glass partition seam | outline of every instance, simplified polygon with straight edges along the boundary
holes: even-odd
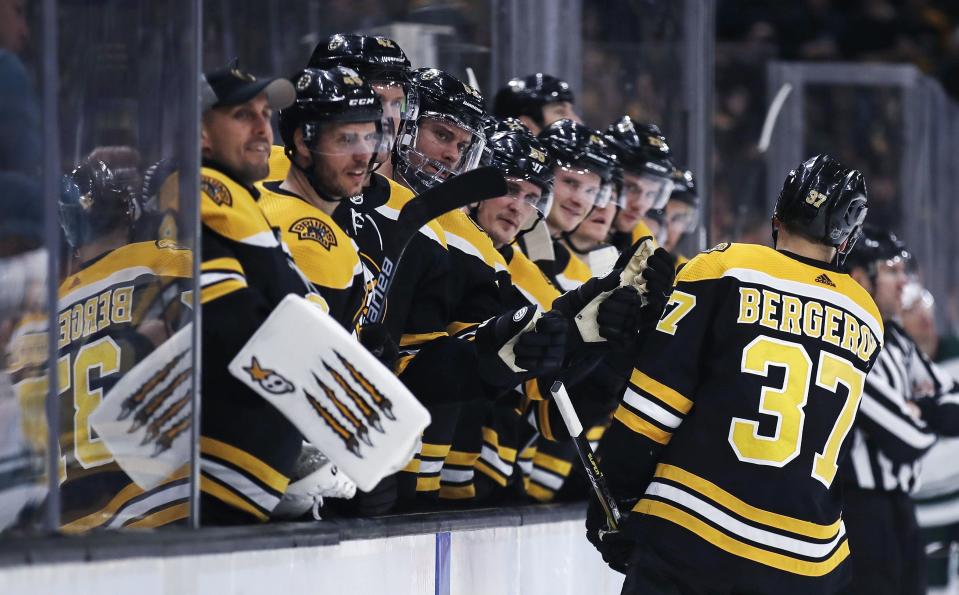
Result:
[[[56,364],[58,352],[55,337],[58,313],[59,240],[58,215],[56,197],[59,193],[60,160],[59,155],[58,80],[57,0],[44,0],[42,6],[42,32],[43,128],[43,160],[44,232],[46,245],[48,249],[46,295],[48,307],[47,328],[47,391],[46,399],[47,433],[47,472],[48,492],[45,519],[47,531],[59,531],[60,521],[59,475],[57,471],[59,462],[59,437],[60,417],[58,397],[58,372]]]
[[[199,82],[202,70],[202,0],[191,0],[190,8],[193,45],[189,53],[192,63],[188,64],[187,97],[192,97],[194,101],[192,108],[185,111],[184,121],[187,141],[184,152],[186,166],[184,170],[184,183],[190,190],[189,196],[195,196],[194,200],[188,201],[195,224],[192,229],[193,259],[192,265],[193,291],[192,363],[193,377],[192,421],[190,447],[190,527],[196,529],[200,527],[200,419],[202,359],[201,354],[201,327],[202,321],[199,286],[202,257],[200,203],[199,196],[200,178],[199,174],[200,160],[200,93]]]

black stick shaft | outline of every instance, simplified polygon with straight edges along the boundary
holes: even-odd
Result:
[[[553,383],[550,391],[555,401],[568,432],[572,438],[574,446],[580,459],[595,494],[603,508],[607,518],[607,524],[610,531],[618,531],[621,515],[615,500],[612,495],[590,445],[583,434],[583,427],[573,407],[569,396],[562,382],[558,381]]]

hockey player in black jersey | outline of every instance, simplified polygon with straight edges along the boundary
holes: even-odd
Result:
[[[959,432],[959,388],[954,379],[933,364],[903,329],[900,323],[902,290],[906,282],[906,266],[911,256],[892,232],[868,227],[847,260],[850,273],[873,297],[883,318],[885,330],[885,345],[875,366],[866,378],[862,401],[853,431],[851,455],[841,467],[840,475],[844,488],[844,518],[849,538],[854,579],[844,593],[868,594],[918,594],[926,592],[925,554],[911,495],[918,487],[921,459],[941,436],[956,436]]]
[[[252,184],[267,176],[272,133],[271,122],[272,110],[290,105],[296,96],[292,83],[281,79],[257,79],[235,67],[210,72],[204,77],[203,92],[201,195],[202,241],[201,289],[203,370],[200,453],[201,463],[201,512],[203,524],[236,524],[267,520],[285,492],[302,444],[302,435],[278,410],[230,374],[227,366],[286,294],[311,295],[312,288],[285,252],[256,200],[259,194]]]
[[[605,515],[593,500],[587,516],[587,535],[612,567],[627,574],[622,593],[751,593],[788,594],[835,593],[848,579],[850,545],[842,519],[842,495],[836,471],[845,454],[866,377],[882,348],[882,320],[870,295],[837,267],[857,239],[866,211],[866,189],[860,172],[846,169],[826,155],[802,162],[785,180],[772,220],[775,249],[745,244],[722,244],[693,258],[679,273],[665,312],[643,346],[634,372],[598,452],[611,490],[621,501],[620,510],[628,513],[617,533],[605,533]]]
[[[563,119],[568,119],[578,122],[582,121],[574,109],[575,99],[569,84],[565,81],[546,73],[535,73],[524,77],[511,79],[507,84],[497,92],[494,99],[493,114],[497,119],[517,118],[535,135],[554,122]]]
[[[670,175],[674,169],[671,152],[665,137],[656,125],[635,122],[628,116],[624,116],[606,129],[604,136],[622,169],[622,207],[616,215],[613,225],[612,244],[622,251],[642,237],[654,235],[643,219],[648,211],[663,209],[674,187]]]
[[[181,298],[189,293],[193,254],[169,241],[132,242],[135,191],[103,161],[89,157],[65,177],[59,204],[60,223],[73,255],[71,269],[59,287],[57,340],[61,408],[59,442],[61,457],[60,471],[61,530],[72,533],[101,528],[158,527],[188,518],[189,479],[187,470],[181,469],[147,492],[139,488],[116,462],[113,454],[91,428],[90,417],[113,385],[189,319]],[[94,154],[109,159],[102,151]]]

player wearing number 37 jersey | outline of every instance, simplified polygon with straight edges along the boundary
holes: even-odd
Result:
[[[846,169],[826,155],[807,160],[787,176],[773,219],[774,248],[742,244],[722,244],[692,259],[679,274],[667,308],[643,350],[599,453],[611,488],[629,514],[618,534],[589,534],[609,563],[627,574],[623,593],[833,593],[847,581],[849,548],[841,515],[843,501],[836,476],[838,464],[845,454],[867,374],[881,349],[883,326],[873,299],[838,266],[859,235],[866,210],[866,189],[860,172]]]

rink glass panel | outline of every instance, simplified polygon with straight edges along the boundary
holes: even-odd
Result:
[[[804,155],[830,154],[848,167],[859,169],[864,175],[869,193],[868,223],[903,233],[903,204],[910,199],[904,192],[901,170],[905,140],[903,93],[900,88],[892,86],[850,86],[810,84],[803,88],[804,117],[806,124],[804,135]]]
[[[45,405],[49,382],[49,347],[46,331],[50,314],[51,293],[47,282],[51,256],[57,251],[57,245],[46,238],[48,222],[44,204],[46,163],[44,132],[44,80],[42,16],[38,3],[32,3],[22,17],[14,17],[14,23],[6,23],[0,41],[0,198],[3,214],[0,230],[0,345],[3,355],[0,371],[0,539],[41,531],[46,521],[44,505],[49,483],[47,474],[49,433]]]
[[[57,314],[49,337],[57,346],[59,528],[65,532],[186,525],[190,515],[194,395],[193,284],[198,157],[195,1],[162,2],[109,0],[95,3],[59,2],[57,15],[59,92],[57,107],[60,172],[56,172],[58,192],[48,198],[61,225],[47,243],[60,254]],[[101,162],[109,174],[90,185],[88,171],[100,169]],[[79,174],[59,179],[80,166]]]

